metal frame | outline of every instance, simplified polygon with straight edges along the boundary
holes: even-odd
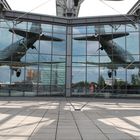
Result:
[[[60,25],[71,26],[81,26],[89,24],[87,25],[99,24],[110,24],[116,23],[114,24],[120,23],[124,23],[128,22],[129,23],[133,23],[137,22],[137,19],[135,15],[122,15],[108,16],[90,17],[71,18],[63,17],[52,16],[37,14],[28,13],[16,11],[4,11],[1,13],[1,17],[3,17],[7,19],[13,19],[15,21],[32,21],[34,20],[36,22],[48,23]]]

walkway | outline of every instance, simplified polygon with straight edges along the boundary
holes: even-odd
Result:
[[[106,99],[84,98],[63,98],[41,97],[5,97],[0,97],[0,140],[140,140],[140,100],[116,99]]]

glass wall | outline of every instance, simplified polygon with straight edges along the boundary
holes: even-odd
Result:
[[[0,80],[0,96],[36,96],[57,95],[61,95],[65,96],[65,70],[66,48],[66,27],[62,26],[47,24],[36,23],[28,22],[17,22],[6,20],[1,19],[0,22],[0,75],[1,73]]]
[[[138,94],[140,94],[140,74],[139,70],[140,66],[140,38],[139,25],[127,24],[110,24],[108,25],[101,25],[79,26],[73,27],[72,60],[72,95],[76,96],[87,95],[98,96],[98,97],[102,96],[106,97],[109,96],[116,97],[123,96],[123,97],[136,95],[133,97],[137,97]]]
[[[110,96],[115,97],[137,97],[140,93],[140,35],[139,24],[114,24],[110,23],[106,24],[92,24],[88,25],[88,23],[78,26],[78,24],[72,26],[66,23],[63,25],[51,22],[49,23],[35,22],[19,21],[0,19],[0,92],[0,96],[51,96],[55,95],[64,96],[68,95],[66,92],[66,88],[70,88],[71,96],[83,96],[106,97]],[[72,32],[68,30],[72,28]]]

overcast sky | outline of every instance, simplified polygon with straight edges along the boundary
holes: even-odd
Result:
[[[80,17],[85,16],[92,16],[105,15],[120,14],[124,14],[128,12],[129,10],[138,0],[127,0],[115,2],[106,1],[102,2],[102,0],[86,0],[82,3],[81,8],[79,14]],[[13,10],[24,11],[28,12],[32,10],[32,13],[37,13],[51,15],[56,15],[56,11],[55,2],[57,0],[7,0],[8,3],[12,9]],[[107,4],[104,4],[105,3]]]

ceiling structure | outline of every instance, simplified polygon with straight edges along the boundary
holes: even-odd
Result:
[[[135,4],[128,12],[128,14],[133,14],[137,16],[140,16],[140,1],[138,0]]]
[[[81,5],[85,0],[56,0],[56,15],[59,17],[78,17],[79,12]],[[127,14],[131,14],[129,15],[133,14],[137,16],[140,16],[140,1],[138,0],[134,5],[128,12]],[[8,0],[0,0],[0,8],[1,12],[3,10],[12,10],[10,6],[7,1]],[[122,0],[105,0],[108,1],[124,1]]]
[[[0,0],[0,10],[11,10],[11,7],[9,5],[6,0]]]
[[[60,17],[77,17],[79,13],[80,7],[82,3],[84,0],[56,0],[56,15]]]
[[[60,17],[78,17],[79,12],[81,5],[84,0],[56,0],[56,15]],[[140,1],[138,0],[138,2],[136,2],[136,4],[132,7],[131,11],[134,11],[132,10],[137,8],[135,7],[139,8],[138,7],[140,8]],[[124,1],[122,0],[103,0],[106,1],[117,1],[115,2],[120,1]],[[130,14],[132,14],[132,12],[127,13]]]

